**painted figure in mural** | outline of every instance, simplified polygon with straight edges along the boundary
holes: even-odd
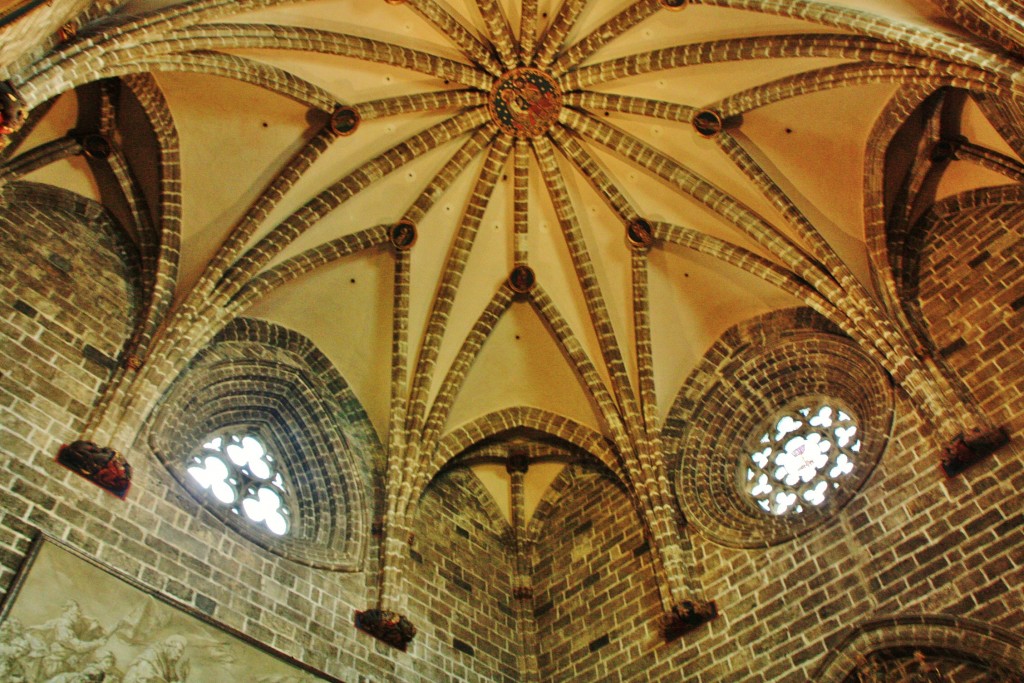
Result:
[[[99,650],[95,655],[93,662],[86,667],[86,671],[101,673],[105,676],[101,679],[103,683],[121,683],[122,677],[121,673],[117,667],[115,655],[110,650]]]
[[[185,683],[188,677],[190,668],[189,661],[185,656],[187,641],[182,635],[171,635],[161,642],[151,646],[130,664],[123,679],[123,683]]]
[[[44,683],[105,683],[106,680],[104,672],[82,670],[81,672],[65,672],[49,679]]]
[[[120,673],[116,667],[116,658],[110,650],[99,650],[92,661],[88,663],[79,671],[61,673],[49,679],[44,683],[121,683]]]
[[[0,625],[0,681],[6,681],[10,683],[26,683],[27,679],[22,660],[30,655],[32,648],[20,621],[15,618],[10,618]]]
[[[63,612],[57,617],[33,629],[49,647],[42,659],[42,679],[47,680],[61,673],[80,671],[88,661],[93,652],[106,643],[109,636],[98,622],[82,614],[79,604],[72,599],[64,604]]]

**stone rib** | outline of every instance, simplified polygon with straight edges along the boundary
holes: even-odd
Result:
[[[620,418],[616,404],[593,362],[560,311],[538,282],[528,294],[531,303],[552,334],[579,377],[596,403],[605,426],[618,450],[620,457],[631,452],[632,447]]]
[[[488,100],[487,94],[476,90],[444,90],[446,91],[425,92],[359,103],[354,105],[363,121],[410,113],[443,111],[449,109],[461,109],[485,105]]]
[[[148,75],[124,80],[150,121],[159,145],[160,188],[158,202],[159,223],[152,227],[157,247],[153,250],[152,293],[145,319],[138,330],[137,347],[143,353],[170,308],[176,287],[181,244],[182,200],[180,151],[177,133],[168,105],[154,79]],[[144,202],[142,191],[137,189],[134,181],[126,178],[139,202]],[[147,220],[139,224],[143,229],[151,223]],[[128,174],[125,167],[121,172]]]
[[[882,40],[925,55],[968,65],[997,76],[1016,94],[1024,93],[1024,83],[1019,75],[1019,65],[1014,60],[992,51],[987,45],[980,43],[972,44],[962,37],[954,38],[943,33],[926,29],[857,10],[844,8],[814,0],[692,0],[697,4],[758,12],[802,20],[842,29]]]
[[[825,306],[830,311],[827,317],[834,319],[838,310],[818,294],[816,290],[789,269],[741,247],[702,232],[685,227],[662,222],[651,222],[653,233],[657,239],[688,248],[700,253],[717,259],[751,274],[808,303],[814,301]]]
[[[575,91],[564,94],[563,99],[564,105],[594,112],[598,111],[615,112],[679,122],[690,123],[697,108],[685,105],[624,95],[584,91]]]
[[[404,217],[417,225],[423,217],[443,194],[454,180],[466,167],[474,157],[488,145],[497,133],[496,127],[491,123],[482,127],[465,143],[458,150],[441,169],[437,172],[407,211]]]
[[[787,35],[748,37],[680,45],[627,56],[598,63],[568,72],[560,79],[563,90],[578,90],[602,83],[647,73],[689,66],[746,60],[793,58],[825,58],[853,60],[877,63],[906,63],[908,55],[895,46],[869,37],[857,37],[822,34]]]
[[[633,322],[636,348],[635,352],[638,371],[639,401],[644,430],[649,440],[658,433],[657,397],[654,379],[653,349],[651,339],[648,272],[647,254],[634,250],[631,255]]]
[[[529,144],[525,139],[517,138],[515,143],[513,167],[513,238],[514,264],[519,265],[526,264],[528,260],[529,200],[529,167],[530,159]]]
[[[164,55],[148,59],[139,59],[101,71],[103,77],[118,76],[130,73],[160,71],[188,72],[219,76],[251,84],[278,93],[314,108],[330,112],[335,105],[336,99],[325,90],[293,75],[287,71],[232,55],[209,52],[197,52],[184,54]]]
[[[497,0],[477,0],[481,15],[489,33],[491,43],[497,51],[502,64],[505,70],[514,69],[517,63],[517,55],[512,32],[505,14]]]
[[[387,442],[387,477],[385,493],[386,518],[393,519],[401,500],[401,492],[406,470],[406,452],[408,444],[404,427],[408,405],[409,371],[409,333],[411,274],[411,253],[407,250],[395,251],[392,327],[390,402]],[[388,558],[382,553],[381,558],[383,563],[387,564]]]
[[[471,60],[493,76],[498,77],[504,70],[484,45],[467,29],[456,19],[433,0],[407,0],[407,4],[420,14],[438,29],[442,34],[446,36],[468,56]]]
[[[551,145],[544,137],[533,140],[535,154],[541,169],[542,177],[562,228],[563,234],[587,307],[591,323],[597,335],[602,356],[610,376],[612,390],[628,433],[634,438],[639,438],[638,416],[632,389],[607,307],[580,226]]]
[[[513,301],[514,295],[507,283],[503,283],[489,302],[471,328],[446,374],[442,385],[447,391],[438,394],[427,418],[421,439],[420,453],[425,455],[435,453],[438,438],[460,389],[483,345]],[[420,491],[430,480],[424,481],[430,469],[431,459],[425,459],[420,462],[407,463],[415,473],[413,486],[410,494]],[[405,514],[415,499],[411,494],[400,502],[399,514]]]
[[[337,137],[325,126],[298,151],[292,157],[251,205],[213,257],[200,277],[187,301],[188,305],[196,306],[210,294],[229,266],[241,256],[242,250],[265,219],[304,174],[321,156]]]
[[[618,37],[662,8],[659,0],[637,0],[611,19],[590,33],[570,48],[551,65],[550,72],[556,78],[585,61],[588,57],[605,45]]]
[[[658,551],[656,559],[660,571],[658,584],[664,608],[670,609],[673,602],[680,601],[692,596],[685,565],[678,545],[673,542],[668,503],[662,499],[662,493],[657,473],[632,460],[636,453],[621,421],[613,398],[604,385],[595,367],[562,315],[541,286],[537,285],[530,293],[531,302],[554,335],[560,346],[591,393],[624,463],[624,471],[630,475],[626,485]]]
[[[165,99],[151,76],[133,76],[123,80],[149,120],[159,147],[159,166],[158,225],[144,219],[136,226],[139,231],[142,290],[144,297],[131,339],[125,347],[125,353],[145,357],[152,355],[160,345],[153,342],[172,305],[178,274],[182,210],[180,168],[180,153],[176,129]],[[93,407],[83,433],[90,436],[100,433],[113,434],[135,405],[146,400],[149,394],[143,390],[134,392],[152,366],[144,366],[141,373],[128,370],[127,365],[121,364]],[[142,202],[144,197],[132,180],[126,179],[126,200],[130,195]],[[120,171],[127,174],[126,167]]]
[[[192,27],[175,33],[163,40],[139,47],[144,53],[239,49],[274,49],[316,52],[322,54],[354,58],[389,65],[488,90],[494,80],[466,64],[417,50],[367,38],[309,28],[258,24],[212,24]]]
[[[526,65],[532,64],[537,41],[538,21],[538,0],[521,0],[521,14],[519,44],[519,60],[521,64]]]
[[[486,110],[476,109],[448,119],[396,145],[358,168],[310,200],[281,223],[224,273],[220,287],[222,297],[230,297],[263,266],[295,239],[333,209],[368,186],[422,154],[484,123],[487,117]]]
[[[0,186],[17,180],[25,175],[55,162],[81,153],[81,146],[77,139],[65,137],[48,142],[26,151],[0,166]]]
[[[1024,164],[1017,160],[981,146],[969,142],[961,145],[958,152],[959,157],[973,162],[994,172],[999,173],[1019,183],[1024,182]]]
[[[561,439],[600,461],[628,490],[628,478],[613,446],[604,435],[569,418],[545,410],[527,406],[515,406],[490,413],[467,424],[460,425],[446,434],[430,457],[430,462],[421,472],[411,496],[407,516],[414,514],[417,502],[420,498],[423,490],[442,468],[456,455],[494,435],[519,427],[523,427],[552,435]]]
[[[271,292],[293,280],[314,270],[356,253],[384,244],[389,238],[387,225],[378,225],[327,242],[316,247],[311,248],[250,280],[232,299],[227,308],[229,313],[237,315]]]
[[[664,180],[681,192],[700,202],[747,235],[770,252],[784,259],[788,265],[803,276],[808,269],[815,267],[813,261],[793,242],[781,233],[755,212],[734,198],[710,183],[694,172],[635,138],[609,126],[591,117],[586,118],[570,110],[563,110],[561,119],[574,130],[617,153]]]
[[[27,70],[17,76],[16,85],[22,86],[21,93],[31,107],[54,96],[58,92],[37,91],[39,82],[58,82],[72,79],[62,78],[62,74],[94,70],[101,56],[119,47],[141,43],[149,36],[161,36],[180,28],[217,18],[293,0],[201,0],[190,4],[176,5],[161,9],[120,25],[106,26],[101,22],[95,27],[85,25],[74,40],[57,48],[53,53],[36,62]],[[57,70],[58,74],[49,74],[50,70]]]
[[[814,260],[822,264],[824,273],[828,274],[839,288],[839,293],[830,299],[845,310],[853,325],[874,333],[868,335],[884,354],[906,353],[905,341],[880,310],[872,302],[871,297],[847,266],[804,214],[759,164],[752,157],[735,137],[726,133],[719,136],[716,141],[733,162],[755,185],[797,232],[802,243],[806,246]]]
[[[418,434],[422,432],[427,411],[427,394],[440,348],[447,326],[448,318],[458,292],[458,288],[472,249],[474,240],[488,203],[500,177],[501,169],[512,145],[509,136],[502,135],[497,137],[489,152],[472,191],[443,269],[441,281],[431,309],[418,361],[414,373],[406,429],[409,434]]]
[[[920,81],[936,81],[938,77],[934,73],[911,67],[880,65],[864,63],[852,63],[804,72],[772,81],[736,93],[706,107],[717,112],[724,118],[739,115],[770,104],[806,94],[839,88],[880,83],[902,83]]]
[[[623,222],[623,226],[640,217],[639,213],[626,198],[618,186],[589,153],[563,126],[557,125],[551,129],[550,136],[560,150],[576,167],[580,173]]]
[[[539,68],[545,68],[549,66],[574,25],[581,11],[586,4],[588,0],[564,0],[555,19],[539,43],[539,50],[532,61]]]

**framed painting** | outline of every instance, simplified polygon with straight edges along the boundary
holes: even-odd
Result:
[[[211,681],[244,681],[254,683],[343,683],[338,679],[312,669],[234,631],[218,626],[199,611],[167,602],[134,582],[42,535],[35,541],[0,610],[0,682],[9,683],[201,683]]]

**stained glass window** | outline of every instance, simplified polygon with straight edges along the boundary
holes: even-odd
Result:
[[[263,527],[276,535],[285,535],[289,530],[291,513],[285,502],[286,483],[273,454],[264,441],[254,429],[224,429],[211,435],[190,456],[186,469],[195,482],[217,503],[229,508],[255,525]]]
[[[861,444],[857,421],[849,410],[828,399],[805,400],[779,412],[768,422],[769,426],[743,460],[739,474],[742,488],[763,511],[776,516],[800,514],[807,510],[822,506],[853,470]]]

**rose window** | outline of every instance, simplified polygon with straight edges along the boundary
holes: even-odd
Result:
[[[776,516],[797,514],[823,505],[841,484],[843,478],[851,473],[861,445],[857,422],[849,411],[830,401],[820,400],[815,402],[804,401],[774,416],[752,451],[745,457],[740,469],[741,488],[761,510]]]
[[[186,468],[190,476],[214,500],[259,527],[263,527],[277,535],[285,535],[289,529],[291,512],[285,502],[285,482],[274,457],[261,438],[254,431],[229,430],[213,435],[191,455]]]

